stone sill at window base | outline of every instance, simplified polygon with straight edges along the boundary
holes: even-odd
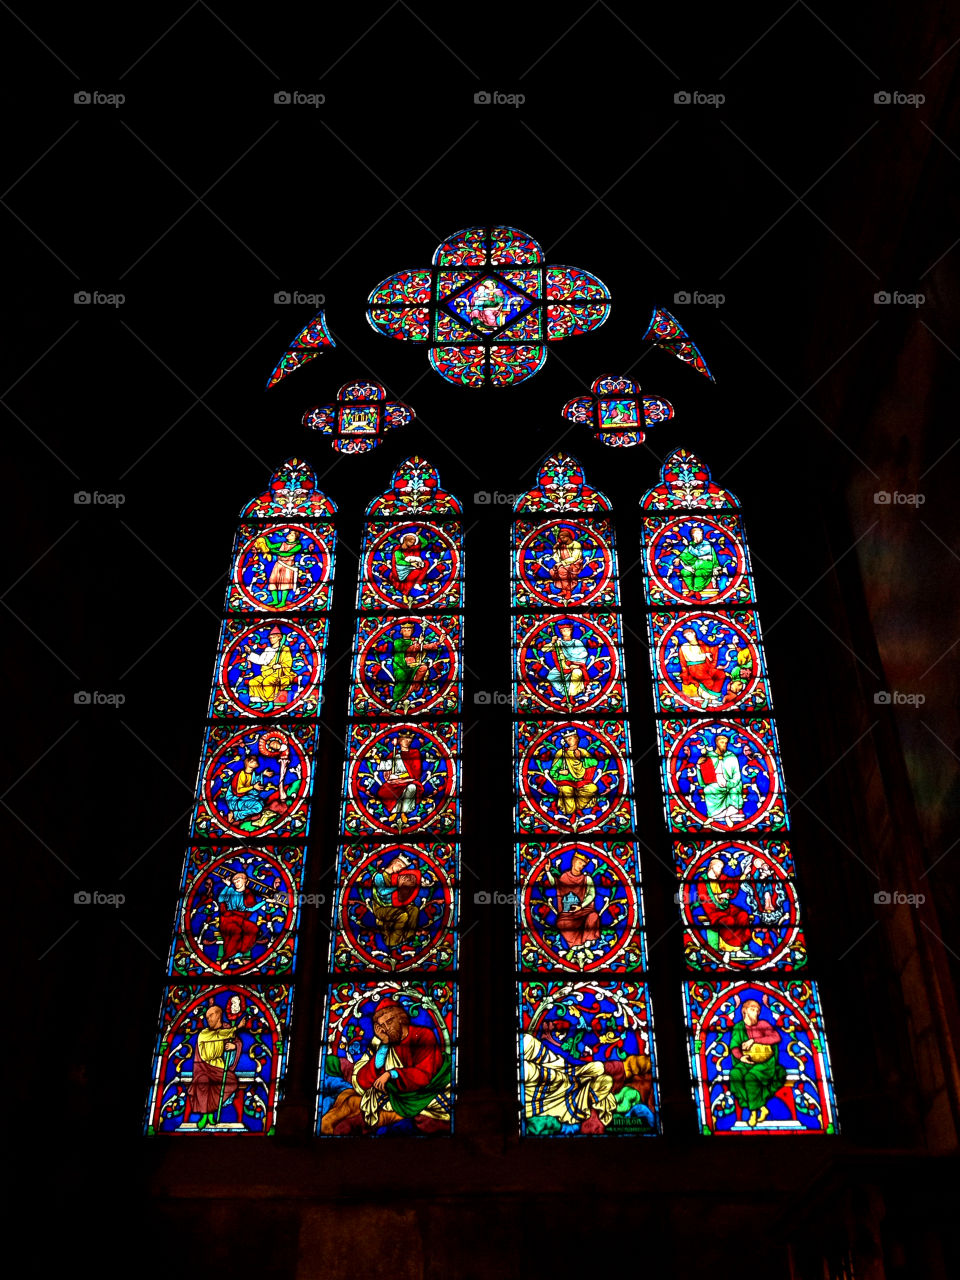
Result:
[[[630,1271],[685,1280],[731,1275],[730,1258],[739,1250],[761,1260],[763,1280],[839,1280],[838,1260],[850,1260],[856,1280],[953,1279],[941,1240],[953,1181],[943,1159],[889,1151],[826,1152],[827,1142],[788,1143],[791,1160],[773,1160],[773,1143],[761,1141],[754,1160],[733,1169],[730,1158],[740,1144],[716,1152],[716,1143],[683,1144],[655,1163],[609,1157],[609,1143],[549,1141],[549,1158],[536,1140],[491,1155],[457,1138],[436,1145],[447,1152],[436,1172],[411,1150],[416,1139],[400,1139],[391,1159],[365,1142],[323,1143],[312,1151],[274,1147],[256,1163],[255,1143],[176,1143],[176,1165],[168,1158],[155,1170],[148,1226],[199,1262],[219,1247],[218,1259],[260,1259],[256,1274],[290,1280],[387,1275],[393,1280],[471,1280],[484,1275],[510,1280],[551,1270],[535,1253],[551,1248],[563,1275],[595,1274],[598,1260],[624,1258],[635,1241],[654,1265]],[[571,1239],[558,1246],[556,1232],[569,1229]],[[160,1252],[166,1270],[148,1274],[169,1275],[169,1256]],[[628,1143],[621,1150],[628,1155],[643,1144]],[[338,1156],[317,1160],[321,1148]],[[230,1160],[245,1145],[251,1154]]]
[[[332,1200],[347,1198],[384,1204],[420,1199],[485,1197],[497,1194],[584,1195],[609,1198],[717,1200],[729,1205],[765,1205],[777,1217],[786,1197],[790,1197],[790,1214],[825,1214],[830,1195],[822,1200],[816,1188],[839,1181],[856,1187],[881,1179],[903,1197],[910,1186],[938,1185],[924,1170],[943,1165],[945,1157],[852,1148],[839,1139],[813,1134],[808,1142],[788,1142],[789,1160],[776,1157],[784,1138],[775,1134],[750,1139],[751,1160],[742,1161],[742,1145],[709,1138],[652,1139],[647,1143],[615,1140],[503,1139],[491,1132],[438,1139],[391,1138],[389,1160],[363,1139],[278,1138],[258,1142],[243,1138],[202,1143],[171,1140],[150,1176],[150,1196],[178,1200]],[[941,1167],[944,1189],[953,1181]],[[655,1149],[656,1159],[635,1158]]]

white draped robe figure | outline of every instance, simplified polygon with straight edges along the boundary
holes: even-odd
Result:
[[[571,1064],[530,1034],[522,1036],[522,1071],[525,1116],[529,1119],[535,1116],[552,1116],[563,1124],[578,1124],[589,1118],[592,1109],[602,1123],[607,1126],[616,1109],[616,1100],[613,1094],[613,1080],[600,1062]]]

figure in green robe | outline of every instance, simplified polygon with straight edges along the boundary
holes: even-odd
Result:
[[[391,696],[391,706],[401,710],[408,706],[411,693],[417,693],[430,676],[430,664],[423,661],[423,654],[437,651],[441,645],[414,638],[415,624],[411,621],[403,621],[400,625],[400,636],[389,639],[381,646],[380,652],[389,654],[393,681]]]
[[[781,1041],[781,1035],[771,1023],[760,1018],[761,1004],[755,999],[747,999],[741,1007],[741,1021],[734,1026],[731,1038],[731,1051],[735,1061],[730,1071],[729,1084],[732,1094],[747,1116],[748,1127],[754,1128],[765,1120],[769,1114],[767,1103],[786,1083],[786,1070],[779,1060],[776,1047]]]
[[[703,528],[696,524],[691,530],[691,540],[685,544],[683,551],[678,556],[678,570],[684,585],[684,594],[690,596],[700,596],[704,592],[713,588],[721,567],[713,544],[704,539]]]
[[[740,763],[738,757],[729,750],[729,736],[720,733],[715,740],[714,747],[704,749],[698,762],[698,768],[707,817],[716,824],[725,823],[730,826],[744,818],[743,808],[744,798]]]

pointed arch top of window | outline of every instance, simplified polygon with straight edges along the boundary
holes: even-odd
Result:
[[[426,460],[418,456],[412,456],[401,463],[393,474],[390,488],[371,502],[366,511],[367,516],[390,517],[408,515],[438,515],[461,514],[463,509],[460,500],[441,487],[437,469]]]
[[[536,486],[517,498],[514,508],[515,512],[562,512],[575,511],[586,512],[611,510],[611,505],[606,496],[586,483],[582,466],[576,459],[563,452],[557,452],[545,460],[538,473]]]
[[[640,505],[646,510],[671,510],[740,509],[740,504],[735,495],[715,483],[706,464],[688,449],[680,448],[667,457],[661,469],[661,481],[644,495]]]
[[[317,519],[332,515],[337,511],[336,504],[318,488],[316,474],[307,462],[291,456],[273,473],[265,491],[251,500],[241,511],[242,518],[253,518],[285,516]]]
[[[688,364],[711,381],[717,381],[706,364],[700,351],[690,338],[685,330],[671,313],[661,308],[655,308],[648,328],[642,339],[651,342]]]

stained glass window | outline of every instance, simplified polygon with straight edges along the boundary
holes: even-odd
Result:
[[[650,605],[733,604],[749,603],[754,600],[751,570],[740,516],[717,512],[649,515],[644,520],[647,600]]]
[[[335,451],[351,454],[367,452],[377,447],[385,432],[411,422],[415,416],[414,410],[401,402],[389,400],[383,385],[368,381],[356,381],[341,386],[337,394],[337,403],[314,406],[305,412],[302,425],[332,437],[331,446]]]
[[[676,842],[674,846],[684,935],[683,942],[687,966],[695,970],[800,969],[806,964],[806,945],[800,922],[793,860],[788,841],[721,837],[717,840]],[[734,910],[724,910],[732,903]]]
[[[622,638],[617,555],[608,499],[587,484],[580,464],[560,452],[544,462],[534,487],[516,501],[511,553],[516,865],[515,883],[519,1014],[519,1099],[521,1132],[526,1136],[655,1134],[660,1128],[652,1018],[645,974],[645,947]]]
[[[289,984],[254,986],[240,983],[175,985],[167,988],[163,1003],[147,1126],[150,1134],[194,1133],[271,1134],[286,1068],[292,993]]]
[[[331,983],[326,1006],[319,1083],[318,1131],[321,1135],[450,1133],[453,1121],[458,957],[462,668],[462,509],[458,500],[442,488],[436,470],[421,457],[411,457],[395,471],[389,490],[369,504],[361,551],[330,960]]]
[[[318,715],[321,704],[335,544],[332,502],[319,491],[313,471],[294,457],[278,468],[266,490],[245,506],[233,552],[187,849],[184,863],[146,1121],[147,1133],[272,1133],[284,1081],[313,783]]]
[[[669,312],[661,308],[655,308],[649,325],[643,336],[644,340],[649,341],[688,364],[711,381],[715,381],[700,352],[685,330]]]
[[[328,329],[324,311],[320,310],[308,324],[298,332],[283,354],[268,380],[266,389],[269,390],[295,371],[321,354],[324,348],[336,345]]]
[[[587,426],[599,441],[609,447],[630,447],[642,443],[645,438],[645,430],[674,416],[673,405],[659,397],[643,395],[639,384],[629,378],[608,375],[595,380],[591,387],[591,394],[570,399],[563,407],[563,416],[573,422]]]
[[[367,317],[375,331],[391,338],[427,344],[431,366],[446,380],[465,387],[518,385],[538,372],[546,362],[547,344],[592,331],[605,323],[610,311],[610,292],[596,276],[579,268],[545,264],[542,249],[530,236],[514,227],[468,227],[441,243],[433,254],[432,266],[398,271],[382,281],[369,293]]]
[[[773,720],[719,717],[659,720],[658,727],[668,827],[672,831],[724,830],[782,832],[788,824],[778,749]],[[689,654],[695,657],[704,651],[697,643],[687,644]]]
[[[651,662],[667,829],[675,837],[673,847],[686,967],[696,975],[684,984],[689,1055],[698,1120],[703,1134],[763,1132],[835,1132],[836,1122],[832,1081],[817,984],[807,976],[808,957],[796,887],[794,856],[787,838],[789,813],[748,551],[737,499],[713,482],[705,463],[682,448],[665,460],[660,483],[643,496],[644,561]]]
[[[683,611],[657,610],[650,614],[651,656],[655,673],[655,692],[658,712],[766,710],[771,704],[757,614],[754,609],[688,609]],[[695,661],[697,651],[715,651],[724,664],[724,674],[706,672]]]
[[[690,1055],[699,1118],[703,1133],[774,1132],[831,1133],[836,1131],[834,1094],[817,984],[804,979],[752,981],[741,978],[734,981],[689,982],[684,990]]]

